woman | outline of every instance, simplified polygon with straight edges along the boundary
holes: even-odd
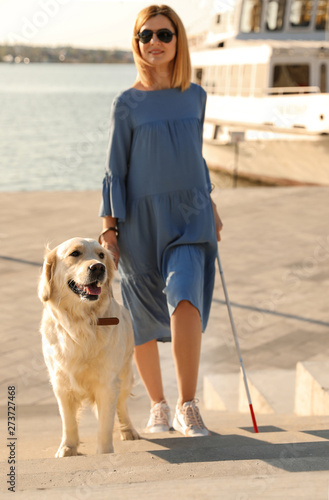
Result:
[[[167,431],[171,428],[170,411],[164,396],[157,342],[171,340],[179,393],[173,427],[186,436],[204,436],[210,434],[203,422],[195,400],[202,335],[208,321],[214,282],[214,265],[222,224],[210,196],[211,188],[208,171],[202,156],[202,134],[206,96],[202,88],[190,82],[191,69],[186,34],[181,20],[169,6],[149,6],[139,13],[134,27],[133,50],[138,76],[134,85],[115,99],[112,106],[108,166],[103,185],[103,202],[100,213],[103,218],[103,231],[99,239],[105,247],[111,250],[119,269],[124,303],[131,313],[135,337],[135,359],[138,370],[151,400],[151,411],[147,428],[149,432]]]

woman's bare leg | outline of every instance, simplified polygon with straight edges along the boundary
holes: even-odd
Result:
[[[197,385],[201,346],[202,329],[199,311],[189,301],[183,300],[178,305],[171,318],[172,348],[176,371],[178,391],[179,396],[178,401],[179,407],[185,402],[194,400]],[[139,373],[153,405],[164,400],[165,400],[163,388],[158,347],[156,339],[135,347],[135,360]]]
[[[202,328],[200,315],[198,309],[193,306],[189,301],[183,300],[178,305],[171,317],[172,348],[175,364],[179,398],[178,396],[178,403],[179,408],[183,403],[194,399],[197,385],[201,346]]]
[[[135,347],[135,361],[141,378],[151,400],[152,407],[155,404],[165,400],[164,395],[161,373],[159,353],[156,339]]]

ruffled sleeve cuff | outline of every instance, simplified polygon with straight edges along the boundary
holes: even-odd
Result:
[[[120,221],[124,221],[126,217],[126,191],[125,184],[124,180],[117,176],[106,173],[103,182],[102,201],[99,213],[100,217],[111,216],[116,218]]]

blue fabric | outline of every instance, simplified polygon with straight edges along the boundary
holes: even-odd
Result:
[[[100,211],[101,216],[109,215],[118,218],[120,257],[119,270],[121,277],[123,299],[132,316],[136,346],[153,339],[165,341],[170,339],[170,316],[181,300],[188,300],[199,309],[204,331],[208,320],[213,291],[217,246],[215,226],[210,194],[211,187],[208,170],[202,155],[202,135],[206,94],[200,86],[192,84],[190,88],[182,93],[179,89],[168,89],[148,92],[130,89],[119,95],[113,102],[111,113],[110,137],[107,161],[107,169],[103,185],[103,199]]]

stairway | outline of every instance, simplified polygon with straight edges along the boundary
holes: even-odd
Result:
[[[162,434],[147,435],[142,433],[145,420],[145,400],[130,400],[131,416],[142,437],[140,441],[122,442],[115,432],[115,453],[110,455],[96,455],[96,419],[88,409],[82,416],[80,424],[81,456],[58,459],[53,458],[60,440],[60,419],[55,404],[21,408],[19,419],[17,453],[18,458],[15,499],[33,500],[44,499],[56,500],[105,499],[166,499],[170,498],[242,500],[254,498],[265,499],[269,498],[328,499],[329,438],[328,421],[327,417],[298,417],[291,415],[261,414],[257,415],[259,434],[254,433],[249,415],[237,412],[207,410],[202,408],[203,418],[213,434],[208,438],[184,438],[174,431]],[[7,456],[2,449],[1,477],[5,478],[8,471]],[[1,486],[1,498],[13,498],[12,493],[7,491],[4,480]],[[6,423],[2,414],[2,425]]]
[[[297,363],[296,370],[272,369],[247,372],[248,385],[255,413],[262,414],[295,414],[301,416],[329,415],[329,362],[306,361]],[[231,374],[212,374],[204,377],[204,403],[207,409],[249,412],[248,402],[242,376],[238,373]]]

